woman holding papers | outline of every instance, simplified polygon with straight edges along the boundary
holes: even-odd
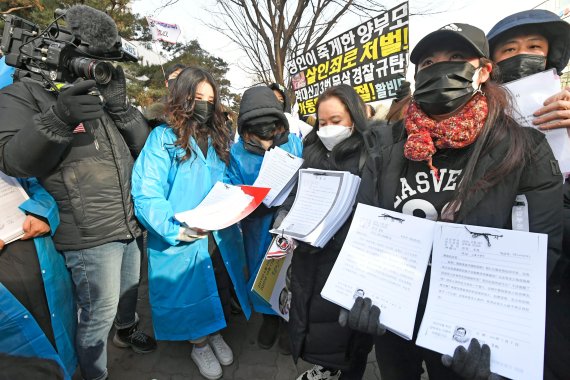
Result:
[[[148,230],[149,289],[155,335],[160,340],[188,340],[195,345],[190,356],[206,379],[219,379],[222,375],[221,365],[230,365],[234,354],[218,332],[226,326],[226,318],[230,300],[230,288],[232,283],[247,319],[251,311],[245,284],[243,243],[239,228],[235,225],[220,231],[196,231],[181,225],[174,218],[175,213],[193,209],[204,199],[216,182],[224,180],[227,167],[229,137],[221,107],[217,85],[209,73],[199,68],[187,68],[180,73],[169,95],[168,104],[169,125],[162,125],[153,130],[135,164],[133,172],[133,194],[136,216]]]
[[[370,336],[352,330],[339,324],[340,307],[322,298],[320,293],[340,251],[350,223],[346,222],[324,248],[316,248],[300,242],[293,255],[291,284],[292,298],[289,326],[294,361],[300,357],[309,362],[315,364],[314,368],[302,374],[298,380],[327,379],[361,379],[365,370],[367,357],[372,345],[372,340]],[[366,125],[366,117],[364,104],[352,87],[344,84],[327,89],[318,99],[317,108],[318,124],[304,141],[303,167],[330,170],[348,171],[358,176],[364,165],[366,156],[362,134]],[[292,206],[295,196],[293,191],[278,213],[278,219],[282,219]]]
[[[543,135],[532,129],[519,127],[509,115],[512,111],[506,92],[490,80],[494,67],[489,58],[488,43],[482,31],[470,25],[457,23],[448,25],[424,37],[411,52],[411,61],[416,65],[415,90],[404,120],[384,130],[377,140],[373,155],[366,165],[360,190],[359,202],[434,220],[507,229],[519,229],[526,223],[530,231],[548,234],[548,254],[554,258],[561,250],[562,186],[561,176],[551,151]],[[430,273],[429,268],[423,287],[412,341],[408,341],[390,332],[376,338],[376,353],[383,380],[406,379],[420,379],[424,360],[430,377],[435,379],[489,378],[489,347],[472,340],[471,350],[457,349],[453,358],[416,346],[414,342],[425,308]],[[522,221],[513,217],[517,207],[523,208]],[[364,318],[367,311],[354,309]]]
[[[253,185],[259,175],[265,152],[273,147],[278,147],[296,157],[302,157],[302,144],[300,138],[295,134],[289,132],[288,119],[283,112],[281,103],[277,99],[269,87],[257,86],[244,91],[240,105],[238,120],[238,132],[240,136],[238,142],[231,147],[228,175],[231,183],[235,185]],[[272,226],[277,207],[269,208],[262,204],[258,207],[254,213],[241,221],[248,267],[250,278],[247,283],[250,290],[272,240],[272,236],[269,232]],[[263,322],[258,333],[257,341],[259,346],[264,349],[270,349],[277,340],[280,323],[280,319],[272,309],[251,291],[250,295],[255,311],[263,313]],[[279,341],[280,348],[285,354],[290,351],[286,328],[282,327],[282,332]]]

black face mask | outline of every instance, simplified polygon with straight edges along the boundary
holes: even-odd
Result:
[[[275,134],[273,141],[272,147],[275,147],[280,146],[288,142],[288,138],[289,134],[288,132],[282,132],[284,133]]]
[[[263,156],[265,154],[266,150],[260,145],[253,141],[244,141],[244,146],[245,150],[249,151],[249,152],[254,154]]]
[[[266,151],[261,145],[254,141],[244,141],[244,148],[248,151],[252,153],[260,155],[264,155]],[[285,132],[283,133],[275,134],[273,138],[273,142],[271,146],[266,150],[269,150],[273,148],[284,144],[288,142],[288,138],[289,132]]]
[[[472,87],[473,77],[477,69],[468,62],[439,62],[417,72],[415,79],[415,84],[416,88],[413,95],[414,100],[419,104],[423,111],[430,115],[441,115],[453,112],[468,102],[476,90]]]
[[[544,56],[532,54],[521,54],[509,58],[497,63],[500,70],[501,79],[504,84],[534,74],[544,71],[546,68],[546,57]]]
[[[193,113],[192,118],[201,125],[207,124],[210,120],[213,114],[214,108],[213,104],[203,100],[195,100],[195,104]]]

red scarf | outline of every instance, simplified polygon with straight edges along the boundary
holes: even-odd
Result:
[[[429,117],[414,101],[408,108],[405,119],[405,126],[408,136],[404,149],[404,156],[408,159],[415,161],[425,161],[438,178],[438,169],[433,166],[432,157],[437,149],[452,148],[463,148],[473,143],[478,137],[484,126],[488,113],[487,98],[479,92],[469,100],[458,113],[441,121],[437,121]]]

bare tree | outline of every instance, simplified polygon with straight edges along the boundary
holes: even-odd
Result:
[[[378,1],[374,0],[267,0],[263,1],[249,0],[216,0],[216,9],[212,11],[215,21],[206,24],[210,27],[227,36],[245,52],[250,62],[242,69],[251,75],[259,82],[285,82],[284,66],[287,58],[306,51],[324,41],[330,31],[343,17],[350,13],[367,18],[386,8]]]

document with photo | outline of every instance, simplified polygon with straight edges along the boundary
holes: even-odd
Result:
[[[362,204],[358,204],[350,229],[340,253],[321,293],[322,297],[349,310],[358,296],[370,298],[381,310],[380,322],[393,332],[409,340],[412,336],[419,298],[431,251],[435,222],[428,220]]]
[[[425,314],[423,318],[416,343],[420,346],[451,356],[459,343],[467,347],[471,338],[476,338],[482,343],[488,344],[491,349],[491,371],[512,379],[541,379],[543,370],[546,280],[547,235],[526,232],[438,222],[435,231],[429,294]]]

